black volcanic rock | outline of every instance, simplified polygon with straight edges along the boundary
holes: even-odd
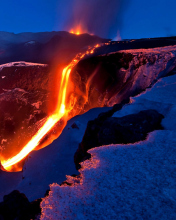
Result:
[[[74,129],[79,129],[78,125],[75,123],[74,123],[70,126]]]
[[[87,34],[76,35],[63,31],[59,31],[57,32],[30,33],[24,33],[16,34],[5,32],[0,32],[0,42],[2,46],[2,51],[0,51],[0,64],[1,64],[23,60],[27,62],[31,62],[53,64],[53,63],[57,64],[60,62],[69,62],[76,54],[85,49],[89,46],[93,46],[99,43],[107,42],[108,40],[100,38],[101,37],[94,36]]]
[[[17,219],[22,219],[26,220],[30,217],[26,218],[26,215],[29,215],[29,209],[30,203],[25,195],[16,190],[15,190],[9,194],[4,196],[3,202],[1,202],[0,207],[0,212],[2,216],[3,216],[5,220],[14,220],[17,216]]]
[[[41,204],[42,199],[40,198],[36,200],[35,200],[30,203],[30,218],[36,219],[36,215],[37,216],[41,214],[40,202]]]
[[[73,84],[73,89],[70,93],[69,97],[75,97],[76,101],[74,108],[70,114],[74,114],[74,112],[78,112],[82,113],[90,109],[95,107],[112,106],[116,104],[120,103],[131,96],[135,96],[145,90],[156,82],[160,78],[169,75],[172,70],[176,67],[176,46],[172,47],[167,47],[151,49],[145,49],[131,50],[116,52],[99,56],[91,57],[80,61],[73,69],[71,73],[70,78]]]
[[[121,144],[134,143],[145,139],[148,133],[154,130],[162,129],[161,122],[164,116],[160,114],[155,110],[146,110],[140,112],[137,114],[133,114],[125,116],[120,118],[110,117],[109,116],[105,117],[100,116],[94,120],[88,122],[86,130],[82,141],[79,145],[79,147],[74,156],[74,161],[77,169],[80,168],[79,163],[84,160],[89,158],[91,156],[86,152],[92,148],[104,145],[115,144]]]
[[[26,220],[35,219],[36,216],[41,213],[40,205],[41,199],[39,199],[30,203],[27,198],[24,194],[19,192],[18,190],[14,190],[9,194],[4,196],[3,200],[4,201],[0,203],[0,214],[3,218],[5,220]]]
[[[89,47],[94,46],[97,44],[103,43],[108,41],[109,40],[102,39],[96,36],[92,36],[88,34],[83,34],[79,35],[69,34],[69,33],[64,37],[58,35],[52,36],[54,37],[44,45],[43,45],[40,53],[38,57],[41,57],[41,61],[40,62],[44,63],[55,64],[59,62],[66,63],[70,62],[79,52],[84,52]]]
[[[152,38],[134,39],[129,39],[118,41],[111,41],[111,43],[107,45],[102,46],[101,48],[97,48],[96,52],[94,55],[108,54],[109,53],[116,52],[122,50],[140,49],[144,49],[162,47],[176,45],[176,37],[174,36],[175,37],[170,37]]]

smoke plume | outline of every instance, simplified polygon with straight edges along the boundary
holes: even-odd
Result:
[[[116,37],[118,32],[122,27],[123,24],[122,19],[122,15],[125,9],[128,5],[130,1],[131,0],[74,0],[70,6],[69,9],[71,8],[68,18],[67,18],[65,27],[67,30],[71,30],[73,28],[78,25],[82,27],[90,33],[92,33],[99,36],[108,38],[112,38]]]

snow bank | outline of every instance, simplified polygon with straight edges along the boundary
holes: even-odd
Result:
[[[56,184],[51,184],[51,191],[49,197],[43,199],[42,206],[42,215],[41,219],[101,219],[123,219],[127,218],[132,219],[148,218],[157,219],[172,219],[176,216],[175,209],[176,196],[175,181],[176,176],[175,172],[176,166],[176,161],[175,157],[176,151],[176,132],[162,131],[151,133],[147,141],[125,146],[121,145],[104,146],[88,151],[93,155],[92,159],[84,162],[83,167],[80,171],[82,179],[79,185],[69,178],[69,182],[73,184],[72,186],[60,186]]]
[[[22,67],[27,66],[47,66],[47,64],[34,63],[22,61],[17,61],[19,62],[10,62],[5,64],[1,64],[0,67],[0,71],[5,67],[19,66],[17,67],[22,66],[24,66]]]
[[[92,158],[83,162],[79,178],[67,177],[67,181],[72,186],[64,185],[60,186],[54,182],[50,187],[51,190],[48,197],[44,198],[41,204],[42,210],[41,220],[70,219],[82,219],[86,220],[91,219],[176,219],[176,186],[175,188],[176,175],[175,171],[176,167],[176,133],[175,129],[176,121],[175,117],[176,105],[175,101],[176,89],[176,76],[172,76],[159,80],[152,89],[148,89],[145,93],[137,97],[133,98],[131,105],[127,105],[113,116],[120,116],[138,112],[141,110],[153,108],[165,115],[163,123],[165,130],[152,132],[145,141],[133,144],[123,145],[115,145],[103,146],[89,150],[92,155]]]

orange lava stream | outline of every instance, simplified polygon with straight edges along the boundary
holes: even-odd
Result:
[[[55,111],[52,115],[48,117],[47,121],[45,123],[32,138],[23,148],[18,154],[13,157],[8,159],[9,160],[2,160],[1,162],[2,166],[5,170],[10,171],[15,164],[16,164],[26,157],[30,152],[36,148],[40,141],[50,130],[69,110],[66,109],[66,102],[65,104],[66,99],[66,95],[69,78],[70,73],[72,69],[78,62],[81,59],[87,54],[93,53],[95,49],[96,48],[100,46],[101,45],[96,45],[95,47],[87,49],[89,50],[84,54],[78,54],[76,58],[66,67],[64,69],[63,68],[60,88],[58,96],[58,101],[57,106]]]

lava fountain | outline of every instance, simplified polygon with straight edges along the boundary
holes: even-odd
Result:
[[[81,34],[88,33],[88,30],[84,27],[86,26],[84,26],[80,23],[78,24],[76,24],[69,32],[73,34],[80,35]]]
[[[88,54],[92,54],[94,52],[95,48],[99,47],[102,45],[97,45],[92,48],[88,48],[88,49],[85,53],[81,54],[81,53],[76,56],[69,65],[64,68],[62,72],[61,80],[57,103],[54,113],[49,116],[44,124],[32,138],[23,148],[21,151],[14,156],[6,160],[2,159],[1,164],[3,169],[7,171],[19,171],[23,168],[16,165],[21,161],[33,150],[37,147],[42,139],[54,126],[60,119],[64,117],[67,121],[68,119],[67,114],[71,111],[74,106],[73,103],[71,106],[70,103],[74,100],[70,100],[69,103],[66,103],[66,97],[68,89],[69,81],[69,76],[71,71],[76,64],[84,57]]]

